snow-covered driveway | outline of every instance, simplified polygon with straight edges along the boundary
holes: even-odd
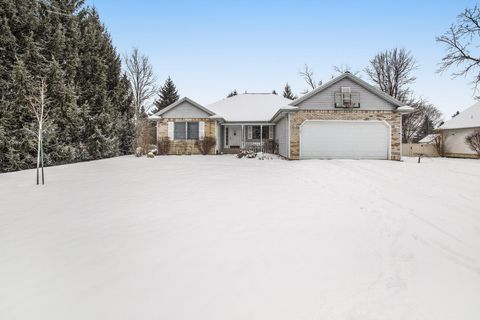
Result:
[[[383,161],[298,161],[237,159],[232,156],[172,156],[153,159],[126,157],[48,168],[46,172],[47,186],[34,186],[34,170],[0,175],[0,319],[102,319],[203,319],[207,320],[254,319],[433,319],[480,320],[480,160],[424,159],[420,165],[410,158],[405,162]]]

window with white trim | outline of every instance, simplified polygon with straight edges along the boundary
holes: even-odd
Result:
[[[199,138],[199,122],[175,122],[174,125],[174,140],[198,140]]]
[[[264,125],[262,129],[261,126],[252,126],[252,139],[256,139],[258,140],[262,138],[262,139],[266,139],[265,140],[269,138],[269,127]]]

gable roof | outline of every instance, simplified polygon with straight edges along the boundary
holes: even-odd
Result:
[[[469,107],[453,118],[447,121],[437,129],[444,129],[472,128],[480,127],[480,102],[476,102],[476,103]]]
[[[173,109],[184,102],[187,102],[210,115],[212,117],[215,113],[196,102],[188,98],[189,97],[183,97],[185,98],[180,99],[154,114],[153,116],[157,116],[158,117],[167,112]]]
[[[281,96],[270,93],[243,93],[218,101],[207,106],[210,109],[227,121],[247,122],[248,121],[270,121],[271,117],[281,108],[286,108],[297,109],[288,105],[292,101]]]
[[[404,106],[404,103],[403,103],[387,94],[376,88],[365,81],[347,71],[339,76],[329,81],[313,90],[298,98],[289,104],[292,106],[296,106],[300,103],[323,91],[338,82],[344,79],[348,79],[356,83],[372,93],[389,102],[398,107]]]

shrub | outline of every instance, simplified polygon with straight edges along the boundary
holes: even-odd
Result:
[[[443,133],[439,133],[433,140],[435,148],[437,152],[440,157],[444,157],[445,155],[445,141],[446,139]]]
[[[205,155],[209,154],[212,148],[216,145],[216,141],[215,138],[211,137],[204,137],[203,139],[196,141],[196,145],[199,150],[201,153],[201,154]]]
[[[137,147],[135,150],[135,156],[137,157],[141,157],[143,154],[143,148],[141,147]]]
[[[480,130],[477,130],[465,138],[466,145],[467,144],[470,148],[470,149],[474,151],[480,156]]]
[[[170,147],[171,142],[169,138],[167,137],[163,137],[161,138],[160,138],[157,144],[157,154],[160,155],[164,155],[168,154]]]
[[[153,152],[149,152],[148,154],[147,152],[147,158],[154,158],[155,156]]]

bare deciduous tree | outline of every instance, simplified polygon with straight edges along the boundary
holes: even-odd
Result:
[[[476,6],[472,9],[465,9],[457,18],[456,23],[451,26],[448,31],[441,36],[436,38],[436,41],[445,44],[447,53],[442,59],[438,72],[443,72],[452,67],[460,67],[459,71],[452,74],[453,77],[466,76],[471,72],[475,73],[473,83],[475,86],[474,92],[477,92],[477,87],[480,82],[480,57],[477,52],[472,52],[472,50],[478,50],[478,46],[480,37],[480,8]]]
[[[317,82],[314,78],[314,73],[306,63],[303,70],[299,72],[299,74],[304,80],[310,88],[312,90],[316,89],[316,88],[322,84],[322,81]],[[303,94],[307,93],[309,90],[308,88],[301,93]]]
[[[415,142],[423,138],[419,134],[421,130],[423,123],[427,117],[436,127],[440,122],[442,117],[442,113],[434,106],[425,100],[420,98],[411,97],[402,101],[416,110],[412,113],[403,115],[402,120],[402,140],[404,143],[409,142]]]
[[[475,151],[478,155],[480,158],[480,130],[477,130],[472,133],[465,138],[465,141],[472,151]]]
[[[147,154],[149,150],[149,146],[154,143],[155,139],[155,131],[156,127],[152,125],[152,123],[145,117],[141,117],[137,120],[135,136],[136,153],[140,153],[140,155]]]
[[[412,54],[404,49],[393,48],[393,49],[378,53],[370,62],[370,66],[365,69],[366,73],[373,82],[378,86],[380,90],[401,101],[407,98],[409,93],[408,85],[412,83],[417,79],[411,74],[417,67],[416,62]]]
[[[138,48],[134,48],[130,54],[126,54],[124,59],[127,73],[131,86],[133,94],[133,102],[137,119],[142,113],[147,112],[151,107],[151,105],[145,105],[157,92],[156,79],[153,72],[153,68],[147,56],[139,52]]]
[[[333,68],[334,72],[338,74],[342,74],[348,72],[358,77],[360,76],[360,71],[352,71],[351,67],[347,64],[343,65],[343,64],[339,66],[334,66]]]
[[[434,138],[433,143],[434,141],[434,146],[439,156],[444,157],[445,155],[445,147],[446,135],[442,132],[441,132]]]
[[[47,117],[47,113],[45,109],[46,104],[45,91],[46,91],[45,84],[45,80],[42,78],[40,82],[39,95],[38,97],[32,98],[29,99],[29,106],[35,116],[37,123],[37,132],[34,133],[37,139],[37,154],[36,177],[36,181],[37,185],[39,184],[40,170],[41,166],[42,180],[42,186],[45,182],[44,175],[44,166],[43,143],[43,136],[44,124]]]

